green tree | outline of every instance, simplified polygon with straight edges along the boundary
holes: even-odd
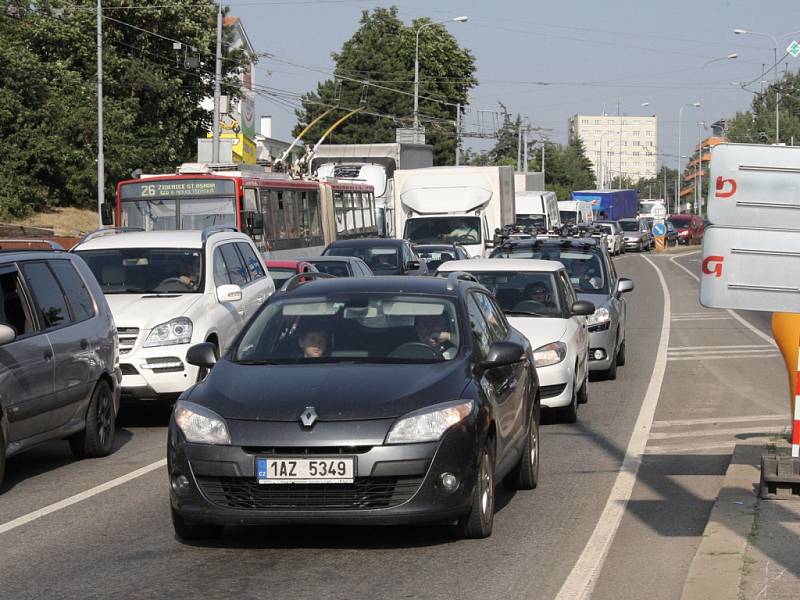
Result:
[[[545,186],[547,190],[555,191],[559,200],[569,199],[571,190],[593,189],[595,185],[595,178],[591,163],[585,153],[585,149],[581,140],[576,138],[565,145],[561,145],[550,142],[545,142]],[[537,148],[529,165],[529,170],[540,171],[542,160],[542,148]]]
[[[348,110],[360,107],[365,109],[339,126],[328,141],[340,144],[394,142],[395,128],[412,126],[415,41],[416,30],[430,20],[418,18],[408,27],[398,17],[396,7],[363,12],[358,30],[344,43],[340,52],[332,54],[335,64],[334,77],[318,84],[316,90],[306,94],[301,98],[302,107],[296,111],[298,122],[293,133],[297,134],[317,116],[332,107],[339,108],[314,126],[306,135],[306,141],[315,142],[331,124]],[[461,48],[443,25],[429,25],[420,34],[420,74],[419,109],[421,126],[426,127],[427,142],[434,146],[434,164],[452,164],[455,151],[455,137],[456,103],[466,104],[468,91],[476,85],[474,57],[469,50]]]
[[[800,141],[800,73],[787,73],[776,83],[772,83],[762,92],[755,93],[749,111],[739,112],[727,123],[727,135],[731,142],[752,143],[775,143],[775,119],[776,97],[780,96],[779,106],[780,110],[780,141],[785,144]]]
[[[96,201],[96,158],[97,148],[95,2],[87,0],[29,2],[10,0],[0,10],[0,135],[5,142],[0,157],[0,216],[22,216],[30,211],[56,205],[93,206]],[[216,7],[211,1],[174,0],[167,5],[156,0],[118,0],[114,6],[137,6],[133,19],[129,11],[117,10],[104,15],[104,140],[107,200],[113,198],[115,183],[137,168],[147,171],[172,170],[176,164],[195,157],[197,140],[210,128],[211,114],[200,107],[201,100],[212,95]],[[235,74],[243,59],[241,52],[226,52],[224,71],[226,93],[236,95]],[[200,67],[186,66],[184,58],[196,54],[200,57]],[[191,46],[177,52],[173,49],[173,39]]]

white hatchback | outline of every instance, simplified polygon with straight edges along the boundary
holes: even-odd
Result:
[[[173,399],[205,374],[186,362],[186,352],[192,344],[211,341],[221,353],[237,334],[246,321],[276,289],[257,249],[249,237],[229,227],[215,227],[202,231],[122,232],[114,229],[102,230],[86,237],[72,250],[85,260],[100,284],[115,320],[119,339],[123,399],[150,398]]]
[[[490,291],[506,315],[510,324],[526,336],[534,349],[534,359],[540,385],[541,405],[557,410],[561,419],[566,422],[576,422],[578,404],[588,402],[588,361],[589,339],[587,316],[595,312],[593,303],[578,300],[565,268],[560,262],[530,259],[474,259],[442,263],[437,272],[445,276],[454,271],[468,272]]]

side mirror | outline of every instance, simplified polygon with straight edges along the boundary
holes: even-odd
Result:
[[[219,303],[236,302],[241,301],[242,297],[242,290],[238,285],[228,284],[217,286],[216,292]]]
[[[571,309],[572,315],[577,316],[589,316],[595,313],[595,305],[588,301],[582,300],[578,300],[572,304]]]
[[[420,269],[421,265],[419,261],[412,260],[407,262],[405,266],[408,271]]]
[[[521,360],[525,351],[521,345],[513,342],[495,342],[490,347],[486,360],[483,361],[481,366],[485,369],[490,369],[515,364]]]
[[[104,226],[110,225],[114,225],[114,206],[108,202],[104,202],[101,206],[101,221]]]
[[[206,342],[193,345],[189,348],[186,355],[186,362],[194,366],[209,369],[213,367],[216,363],[216,348],[213,343]]]
[[[629,292],[634,289],[634,283],[631,279],[625,278],[620,278],[617,283],[617,289],[616,287],[617,294],[621,294]]]
[[[0,346],[13,342],[16,338],[16,333],[15,329],[7,325],[0,324]]]

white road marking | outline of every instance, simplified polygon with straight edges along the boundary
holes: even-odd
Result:
[[[655,262],[645,256],[642,256],[656,271],[662,290],[664,306],[658,349],[650,380],[621,466],[602,513],[584,549],[556,597],[556,600],[573,600],[590,598],[606,559],[634,488],[660,394],[667,363],[667,351],[670,333],[671,301],[668,286],[663,274]]]
[[[772,345],[756,344],[747,344],[743,345],[736,345],[714,346],[671,346],[667,349],[671,352],[675,351],[692,350],[721,349],[772,349]]]
[[[727,441],[729,442],[687,446],[671,446],[667,445],[663,446],[651,446],[647,447],[645,453],[649,455],[664,454],[671,454],[685,452],[693,452],[707,450],[721,449],[726,451],[726,453],[730,452],[735,446],[735,441]]]
[[[697,361],[701,360],[705,361],[710,360],[730,360],[746,358],[765,359],[780,357],[780,353],[776,352],[768,353],[763,353],[745,354],[707,355],[685,356],[670,356],[667,360],[671,362],[678,361],[688,361],[692,360]]]
[[[652,422],[654,428],[664,427],[683,426],[711,424],[762,421],[787,420],[786,415],[776,414],[768,414],[764,415],[749,415],[734,417],[715,417],[695,419],[671,420],[664,420]]]
[[[726,308],[726,312],[739,322],[743,326],[748,329],[753,333],[773,346],[777,346],[776,342],[771,337],[752,325],[734,311]],[[674,259],[691,254],[701,252],[700,250],[671,257],[670,262],[682,269],[689,275],[699,283],[699,277]]]
[[[129,473],[79,493],[58,502],[49,505],[0,525],[0,534],[2,534],[77,503],[114,488],[162,467],[166,465],[166,458],[135,470]]]
[[[675,439],[689,437],[709,437],[748,434],[761,434],[766,435],[779,434],[783,431],[777,426],[773,431],[769,427],[765,428],[770,430],[765,431],[763,427],[754,430],[754,425],[753,426],[724,429],[696,429],[679,432],[659,432],[650,434],[650,440],[667,439]]]
[[[692,321],[715,320],[729,320],[732,318],[727,315],[709,315],[705,316],[701,316],[679,317],[673,317],[672,320],[673,322],[686,321]]]
[[[706,355],[713,356],[719,355],[754,354],[764,353],[771,354],[775,354],[779,351],[772,347],[768,346],[763,348],[744,348],[740,349],[726,348],[721,348],[701,350],[669,350],[669,357],[690,356],[702,356]]]

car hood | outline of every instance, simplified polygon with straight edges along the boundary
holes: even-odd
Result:
[[[513,316],[509,316],[508,320],[511,325],[525,336],[530,342],[533,349],[535,350],[541,346],[559,340],[564,336],[566,329],[566,323],[564,319],[558,318],[523,317]]]
[[[173,318],[186,315],[190,308],[202,298],[203,294],[109,294],[105,296],[117,326],[123,328],[136,327],[142,330],[150,329]]]
[[[580,292],[582,293],[577,293],[578,299],[588,301],[595,305],[595,310],[601,307],[609,308],[611,297],[604,292],[598,293],[584,293]]]
[[[219,362],[208,377],[192,391],[189,400],[201,404],[227,419],[294,422],[306,407],[314,406],[320,421],[366,420],[396,418],[414,410],[442,402],[459,399],[468,382],[467,361],[455,359],[433,364],[393,364],[339,363],[276,365],[241,365],[225,360]]]

